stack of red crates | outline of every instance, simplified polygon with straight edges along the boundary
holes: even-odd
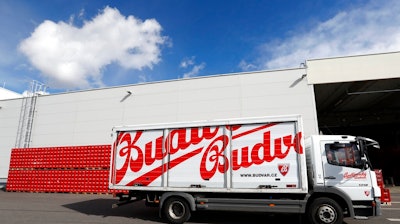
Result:
[[[391,200],[390,191],[389,189],[385,188],[383,176],[382,170],[378,169],[374,171],[376,172],[375,173],[377,178],[377,183],[381,190],[381,203],[390,204],[391,204]]]
[[[12,150],[11,155],[9,174],[6,189],[10,191],[43,192],[61,192],[84,193],[117,193],[108,189],[108,180],[110,167],[111,145],[95,145],[92,146],[56,147],[34,148],[17,148]]]

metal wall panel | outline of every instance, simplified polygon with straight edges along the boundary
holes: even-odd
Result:
[[[7,177],[8,173],[9,166],[11,153],[11,149],[14,147],[16,139],[19,119],[20,109],[21,111],[22,100],[18,99],[11,100],[6,100],[0,101],[0,161],[0,183],[4,182]]]
[[[45,96],[38,97],[37,111],[32,134],[31,147],[96,144],[106,144],[111,142],[110,134],[112,126],[157,123],[180,122],[234,118],[301,114],[304,120],[305,135],[318,133],[312,86],[307,84],[306,80],[301,78],[305,72],[304,68],[278,71],[246,73],[170,81],[118,87]]]

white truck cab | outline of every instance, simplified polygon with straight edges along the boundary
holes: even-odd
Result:
[[[337,197],[340,205],[344,209],[343,213],[347,216],[357,218],[364,218],[370,216],[380,215],[380,199],[381,193],[377,183],[375,172],[373,171],[368,157],[367,148],[372,147],[379,148],[379,144],[375,141],[371,139],[361,137],[334,135],[316,135],[308,137],[305,141],[305,149],[307,156],[308,179],[311,191],[311,198],[321,194],[327,194],[334,198]],[[330,221],[335,218],[331,205],[320,206],[319,218],[327,223],[331,223]]]

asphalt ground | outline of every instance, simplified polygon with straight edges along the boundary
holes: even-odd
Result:
[[[137,224],[152,223],[165,223],[158,217],[158,208],[152,208],[146,207],[142,201],[113,209],[111,207],[113,203],[117,202],[117,199],[110,195],[55,193],[42,193],[8,192],[0,191],[0,224],[21,224],[25,223],[34,224],[59,224],[63,223],[67,224],[80,224],[87,223],[92,224],[96,223],[100,224],[104,223],[121,224],[133,223]],[[212,223],[219,224],[252,223],[302,223],[301,217],[297,215],[273,215],[262,213],[219,212],[218,212],[198,212],[193,214],[191,219],[186,223]],[[386,224],[400,223],[400,187],[391,188],[391,193],[392,201],[391,205],[383,205],[382,208],[383,215],[366,220],[345,219],[345,223],[350,224]]]

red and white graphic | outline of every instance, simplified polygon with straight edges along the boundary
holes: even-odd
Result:
[[[151,130],[119,131],[113,147],[112,183],[127,186],[151,186],[161,184],[163,175],[168,172],[168,184],[175,183],[180,186],[188,186],[181,183],[182,175],[186,175],[185,180],[192,178],[190,183],[204,183],[210,186],[223,180],[223,175],[230,170],[234,173],[241,168],[254,174],[253,167],[265,166],[267,171],[270,164],[276,167],[276,161],[285,160],[290,157],[290,161],[297,163],[297,154],[303,154],[303,148],[301,144],[302,132],[294,132],[294,123],[267,123],[263,124],[207,126],[201,127],[169,129],[166,133],[163,129]],[[280,173],[284,176],[289,172],[290,163],[283,163],[278,165]]]
[[[357,172],[359,173],[351,172],[345,172],[343,176],[344,179],[366,179],[367,175],[367,173],[365,172]]]
[[[368,196],[370,195],[370,191],[364,191],[364,193],[367,197]]]
[[[278,168],[280,173],[284,176],[286,176],[286,175],[289,171],[290,164],[289,163],[286,163],[282,164],[278,164]]]

